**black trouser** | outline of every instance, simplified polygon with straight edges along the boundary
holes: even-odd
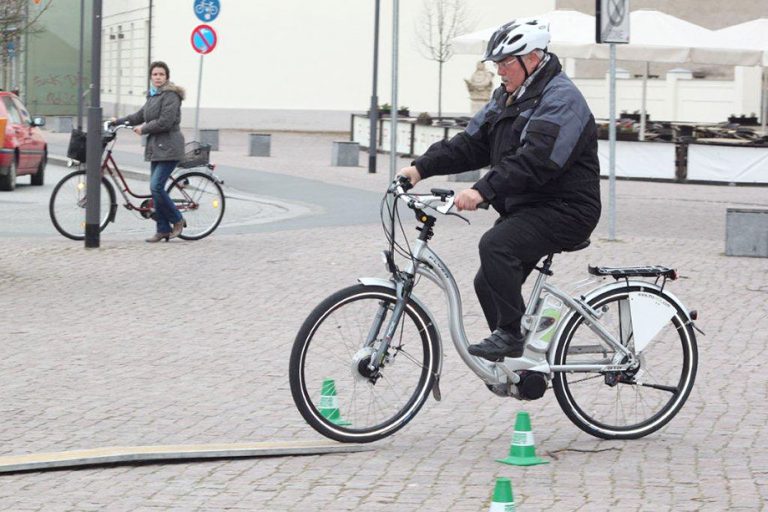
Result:
[[[520,323],[525,310],[525,304],[521,293],[522,285],[542,256],[574,246],[587,239],[597,223],[597,219],[584,221],[583,216],[563,203],[552,206],[526,207],[500,217],[492,228],[485,233],[479,243],[481,265],[473,283],[490,330],[501,328],[516,335],[520,334]]]

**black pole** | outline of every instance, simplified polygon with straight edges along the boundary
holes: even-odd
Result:
[[[79,57],[78,80],[78,101],[77,128],[82,130],[83,124],[83,104],[84,100],[83,95],[83,84],[84,62],[84,20],[85,0],[80,0],[80,10]]]
[[[153,0],[149,0],[149,13],[148,30],[147,53],[147,69],[148,71],[152,61],[151,51],[152,37],[152,28],[153,6]]]
[[[100,244],[100,187],[101,175],[100,170],[102,147],[101,143],[102,137],[101,130],[102,110],[100,102],[101,45],[102,13],[102,0],[93,0],[92,29],[92,64],[90,92],[91,104],[88,110],[87,143],[86,160],[87,164],[86,175],[86,189],[87,193],[86,206],[85,248],[98,248]]]
[[[369,114],[370,122],[369,153],[369,166],[368,173],[376,173],[376,160],[378,135],[377,137],[378,115],[377,80],[378,70],[378,59],[379,27],[380,0],[375,0],[374,46],[373,65],[373,77],[371,101]]]
[[[28,42],[29,41],[28,37],[29,29],[24,32],[24,78],[23,85],[24,91],[22,97],[25,104],[29,103],[29,92],[28,67],[28,61],[29,57]],[[25,23],[29,23],[29,1],[25,5]]]

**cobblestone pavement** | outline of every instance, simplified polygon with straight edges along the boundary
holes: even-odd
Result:
[[[768,496],[768,379],[768,259],[724,257],[725,208],[730,207],[768,207],[766,188],[683,185],[619,181],[617,241],[608,241],[605,214],[589,249],[555,258],[556,283],[568,283],[585,277],[587,265],[663,264],[677,267],[684,278],[668,285],[680,299],[700,312],[699,371],[695,388],[685,407],[667,427],[645,439],[623,442],[600,441],[576,429],[560,410],[551,390],[540,400],[526,403],[494,396],[461,362],[449,342],[444,301],[430,284],[419,293],[437,316],[446,346],[441,403],[430,399],[416,418],[397,435],[375,444],[376,451],[353,454],[128,466],[0,475],[0,510],[106,510],[115,511],[204,510],[382,510],[486,511],[496,476],[510,477],[520,510],[763,510]],[[362,276],[385,276],[378,254],[385,244],[378,224],[233,235],[218,234],[196,243],[144,244],[134,232],[103,236],[101,249],[90,250],[57,236],[5,236],[0,247],[0,366],[0,456],[108,446],[320,439],[292,406],[287,375],[288,355],[300,323],[322,298]],[[471,214],[471,227],[455,219],[440,219],[432,245],[451,267],[464,294],[466,331],[472,340],[484,336],[482,315],[472,290],[477,241],[494,217],[489,211]],[[361,168],[325,168],[331,137],[283,133],[275,142],[303,152],[307,176],[367,190],[383,190],[387,173],[369,175]],[[508,451],[517,411],[529,411],[539,453],[552,463],[523,469],[494,462]],[[301,173],[278,156],[257,165],[274,172]],[[216,155],[244,167],[246,159],[231,152]],[[423,187],[464,185],[435,181]]]

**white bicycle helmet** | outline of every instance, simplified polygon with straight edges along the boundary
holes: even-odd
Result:
[[[487,61],[499,62],[511,56],[521,56],[529,53],[536,49],[546,50],[551,38],[549,30],[549,22],[538,18],[518,18],[499,27],[491,37],[482,60]]]

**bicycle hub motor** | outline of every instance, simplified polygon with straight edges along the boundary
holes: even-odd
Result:
[[[518,373],[521,378],[517,385],[521,398],[527,400],[533,400],[541,398],[544,394],[547,388],[547,379],[541,372],[521,371]]]

